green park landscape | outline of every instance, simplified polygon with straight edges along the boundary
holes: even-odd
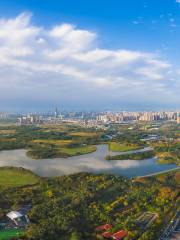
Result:
[[[133,144],[128,144],[130,145],[126,144],[122,144],[115,142],[110,142],[109,145],[109,150],[115,152],[123,152],[135,150],[141,149],[141,147],[137,145]]]
[[[32,208],[28,214],[30,221],[30,225],[22,231],[13,229],[0,231],[0,239],[51,240],[58,239],[65,240],[104,239],[95,231],[96,227],[107,223],[113,226],[109,233],[112,234],[122,229],[128,233],[124,240],[154,240],[158,238],[165,227],[179,209],[180,203],[180,170],[175,170],[149,177],[128,178],[117,175],[105,174],[80,173],[56,177],[40,177],[29,171],[22,168],[2,167],[0,169],[0,222],[9,211],[16,210],[27,204],[31,204]],[[167,123],[160,125],[159,130],[150,130],[141,124],[134,126],[132,131],[129,124],[125,125],[116,125],[106,129],[85,128],[66,124],[54,125],[30,126],[2,125],[0,128],[0,150],[26,149],[27,155],[35,161],[40,161],[43,165],[43,159],[50,158],[63,157],[66,162],[66,158],[94,152],[99,144],[108,144],[110,155],[103,160],[143,160],[151,158],[158,157],[158,164],[164,164],[174,163],[179,164],[180,154],[180,144],[179,140],[180,132],[180,126]],[[155,133],[159,136],[158,140],[152,142],[144,140],[148,136]],[[137,151],[149,146],[152,150],[142,152]],[[111,140],[106,136],[112,136]],[[137,150],[134,152],[127,152]]]
[[[180,131],[179,126],[171,123],[170,124],[162,124],[158,130],[154,130],[148,126],[148,128],[141,124],[136,125],[132,131],[130,125],[114,126],[106,130],[98,130],[94,128],[89,129],[77,126],[66,124],[53,125],[31,126],[1,125],[0,128],[0,150],[27,149],[27,155],[33,159],[54,158],[61,157],[68,158],[66,157],[76,156],[89,153],[96,151],[96,145],[103,144],[108,144],[110,151],[115,152],[117,156],[108,156],[105,158],[112,160],[122,160],[126,159],[137,160],[141,160],[154,157],[158,157],[158,164],[165,164],[174,163],[178,165],[180,164],[180,140],[179,142]],[[144,140],[149,134],[155,134],[162,137],[156,141],[151,142]],[[141,149],[145,147],[150,147],[154,150],[140,153],[128,153],[130,151]],[[113,138],[110,140],[106,137],[113,134]],[[128,152],[122,156],[118,152]]]
[[[108,223],[113,225],[112,233],[120,229],[125,229],[128,233],[127,239],[138,239],[143,240],[148,239],[157,239],[165,224],[172,218],[174,214],[179,208],[179,201],[180,171],[175,171],[165,174],[160,174],[154,177],[129,179],[118,176],[106,175],[97,175],[85,173],[74,174],[72,175],[53,178],[35,178],[34,174],[22,169],[10,168],[6,168],[7,178],[11,176],[12,181],[7,183],[0,181],[0,216],[3,217],[9,210],[16,209],[24,204],[31,203],[33,207],[29,213],[31,224],[22,235],[22,239],[42,239],[46,240],[57,239],[60,235],[62,240],[77,239],[96,239],[96,235],[95,228],[102,224]],[[6,232],[2,231],[0,234],[0,240],[9,239],[13,234],[15,239],[18,231],[10,231]],[[156,217],[151,225],[147,227],[145,222],[149,221],[149,214],[143,217],[144,213],[156,214]],[[5,169],[0,167],[0,179],[4,178]],[[17,175],[21,175],[21,180],[17,181]]]
[[[180,240],[180,43],[180,0],[0,0],[0,240]]]

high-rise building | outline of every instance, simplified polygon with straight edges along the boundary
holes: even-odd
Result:
[[[180,114],[178,112],[177,115],[177,124],[180,124]]]
[[[56,106],[55,110],[55,114],[54,112],[55,118],[57,118],[59,114],[58,112],[58,108]]]

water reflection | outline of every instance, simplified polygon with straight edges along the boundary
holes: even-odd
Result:
[[[38,160],[34,160],[30,158],[26,155],[26,150],[20,150],[0,151],[0,166],[8,166],[21,167],[32,170],[34,172],[39,175],[48,177],[53,176],[57,176],[74,173],[83,172],[108,173],[117,174],[123,175],[129,177],[140,176],[170,169],[177,167],[175,164],[165,165],[160,165],[156,164],[156,159],[154,158],[140,161],[132,160],[108,161],[104,159],[107,154],[112,154],[116,155],[118,153],[113,153],[109,152],[107,145],[97,145],[97,151],[89,154],[67,158],[44,159]],[[146,151],[150,149],[148,148],[140,150],[136,150],[135,152],[140,151]]]

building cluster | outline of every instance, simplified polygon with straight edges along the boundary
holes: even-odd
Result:
[[[113,226],[109,224],[106,224],[99,226],[95,228],[96,233],[98,238],[99,240],[99,238],[104,239],[121,240],[122,240],[128,236],[128,232],[124,230],[120,229],[120,230],[114,233],[111,232],[113,228]]]
[[[11,119],[15,119],[20,116],[18,115],[20,114],[15,113],[1,112],[0,113],[0,119],[3,120]]]
[[[16,211],[12,211],[8,213],[7,214],[0,217],[0,230],[3,230],[24,229],[30,224],[30,220],[29,219],[28,214],[32,207],[32,206],[33,205],[29,204],[22,207],[22,208]]]
[[[113,113],[110,112],[106,113],[102,113],[98,115],[96,119],[97,119],[97,122],[101,123],[101,122],[105,124],[108,123],[117,123],[127,121],[133,121],[138,119],[138,113],[136,112],[123,112]]]
[[[0,119],[7,119],[8,118],[8,114],[3,112],[0,112]]]
[[[144,121],[148,122],[155,121],[167,121],[177,121],[177,123],[180,123],[180,117],[179,113],[175,112],[120,112],[118,113],[102,113],[97,116],[97,122],[100,123],[106,124],[109,123],[118,123],[130,121]]]
[[[177,124],[180,124],[180,114],[178,112],[177,117]]]
[[[43,121],[42,119],[39,115],[35,115],[27,114],[29,115],[19,117],[17,120],[18,120],[18,124],[19,123],[22,125],[36,124],[40,124],[44,122]]]
[[[56,107],[55,112],[39,114],[33,114],[21,115],[17,117],[18,123],[23,124],[59,124],[65,122],[82,126],[89,127],[98,127],[107,125],[115,123],[138,122],[166,121],[172,121],[176,122],[180,124],[180,112],[171,111],[151,112],[129,112],[125,111],[119,112],[60,112]],[[1,119],[1,114],[0,117]]]
[[[140,121],[152,121],[167,120],[177,120],[177,117],[178,113],[176,112],[147,112],[143,113],[140,113],[139,118]]]

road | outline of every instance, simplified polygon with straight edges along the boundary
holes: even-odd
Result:
[[[180,233],[180,211],[178,211],[174,218],[171,221],[164,231],[160,238],[158,239],[161,240],[167,240],[180,239],[175,237],[177,236],[178,237]]]
[[[180,169],[180,167],[175,167],[177,168],[173,168],[168,170],[163,171],[150,174],[142,176],[138,176],[135,178],[143,178],[155,176],[163,174],[170,172],[175,171]]]

